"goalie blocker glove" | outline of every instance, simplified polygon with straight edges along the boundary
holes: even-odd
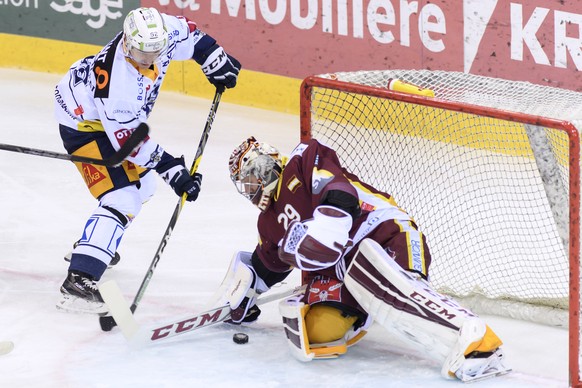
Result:
[[[165,151],[160,161],[155,169],[165,182],[172,187],[175,193],[179,196],[186,194],[186,201],[195,201],[199,194],[201,187],[202,175],[196,172],[192,177],[189,172],[185,167],[184,157],[174,158]]]
[[[222,47],[215,42],[217,41],[205,33],[195,46],[194,53],[192,58],[201,65],[201,69],[206,76],[210,83],[217,87],[232,88],[236,86],[238,75],[241,68],[241,64],[237,59],[226,53]]]
[[[239,324],[243,322],[249,323],[255,321],[261,313],[260,309],[255,304],[258,296],[270,288],[267,284],[257,273],[253,265],[252,253],[240,251],[233,258],[224,281],[223,282],[226,286],[226,291],[224,295],[224,301],[230,306],[231,312],[231,318],[225,322]]]

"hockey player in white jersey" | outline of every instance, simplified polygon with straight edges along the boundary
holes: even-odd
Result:
[[[140,123],[146,122],[153,108],[171,60],[195,60],[200,66],[209,81],[220,90],[235,87],[241,64],[224,50],[211,36],[198,29],[195,23],[185,18],[162,14],[154,8],[139,8],[127,13],[122,30],[99,53],[76,61],[55,88],[55,114],[64,146],[69,154],[106,158],[114,153]],[[96,286],[107,267],[118,260],[117,251],[124,232],[138,214],[143,203],[154,194],[156,172],[180,196],[185,194],[188,201],[195,201],[199,193],[202,178],[201,174],[190,176],[183,159],[173,156],[152,138],[148,138],[141,147],[133,153],[119,166],[114,168],[80,163],[75,163],[92,195],[98,200],[98,205],[87,221],[80,238],[75,244],[71,254],[67,277],[61,287],[62,298],[57,304],[57,308],[68,311],[104,314],[107,310]]]
[[[301,361],[338,357],[359,341],[373,321],[420,348],[423,353],[440,362],[442,376],[468,382],[507,373],[510,369],[505,366],[501,340],[482,319],[450,298],[435,291],[428,282],[431,256],[426,237],[407,213],[399,207],[392,196],[367,184],[343,168],[335,151],[315,140],[299,144],[288,159],[282,158],[276,149],[251,137],[234,150],[229,161],[231,178],[240,192],[261,210],[257,223],[259,242],[254,252],[236,252],[220,290],[224,290],[221,302],[231,304],[231,323],[246,322],[258,319],[261,310],[254,303],[257,296],[285,278],[294,267],[302,270],[307,288],[305,294],[282,301],[280,309],[291,354]]]

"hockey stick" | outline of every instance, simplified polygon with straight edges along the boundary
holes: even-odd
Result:
[[[202,312],[195,315],[183,317],[159,324],[152,325],[148,327],[142,327],[137,323],[120,290],[114,280],[110,280],[99,285],[100,292],[110,311],[126,339],[132,346],[139,347],[161,342],[175,336],[217,324],[230,318],[230,308],[228,304]],[[269,293],[257,299],[256,304],[259,306],[274,301],[295,295],[305,291],[307,286],[303,285],[294,288],[285,290],[277,293]]]
[[[180,199],[175,209],[161,241],[149,267],[130,308],[132,313],[136,310],[153,275],[155,269],[168,242],[186,200],[185,193]],[[190,169],[190,175],[194,175],[198,168],[216,113],[222,93],[222,91],[217,88],[210,110],[193,163]],[[110,331],[116,324],[115,320],[113,316],[108,315],[99,317],[100,328],[104,331]]]
[[[149,132],[149,126],[144,123],[140,123],[126,141],[116,153],[110,157],[105,159],[98,159],[76,155],[71,155],[50,151],[0,143],[0,150],[3,150],[39,156],[76,162],[86,163],[111,167],[115,167],[122,163],[135,149],[139,147],[146,138]]]

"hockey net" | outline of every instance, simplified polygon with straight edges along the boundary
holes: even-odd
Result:
[[[398,204],[412,216],[427,237],[433,260],[430,270],[430,281],[435,288],[456,298],[479,313],[499,314],[553,325],[570,326],[570,382],[576,387],[579,383],[579,313],[580,309],[579,286],[579,183],[580,154],[578,129],[582,128],[582,93],[537,85],[454,72],[395,70],[337,73],[305,78],[301,88],[301,139],[315,138],[334,148],[344,165],[366,182],[393,195]],[[403,88],[388,86],[395,85],[394,80],[404,81]],[[427,90],[434,92],[434,97],[423,96]]]

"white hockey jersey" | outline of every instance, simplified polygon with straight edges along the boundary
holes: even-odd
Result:
[[[137,125],[146,121],[154,106],[171,60],[186,60],[192,58],[196,44],[205,33],[196,28],[196,24],[184,18],[162,14],[168,33],[168,50],[156,63],[153,67],[147,70],[140,70],[130,62],[123,52],[122,44],[123,36],[121,32],[96,55],[84,58],[74,63],[66,75],[57,85],[55,91],[55,116],[59,124],[81,131],[104,130],[117,151]],[[163,148],[150,137],[128,160],[143,167],[154,168],[163,152]]]

